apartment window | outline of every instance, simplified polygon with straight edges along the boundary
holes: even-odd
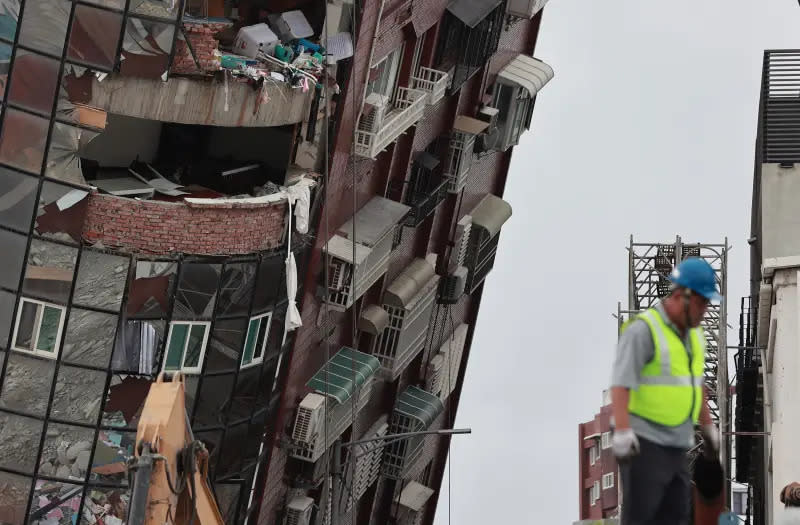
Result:
[[[602,487],[605,491],[605,489],[609,489],[614,487],[614,473],[605,473],[607,474],[603,474],[602,481]]]
[[[242,354],[241,367],[244,368],[256,365],[263,362],[271,321],[271,312],[270,312],[251,317],[249,324],[245,342]]]
[[[367,96],[374,94],[382,95],[391,99],[397,84],[397,78],[403,50],[404,46],[400,46],[384,58],[370,70],[370,80],[367,91]]]
[[[424,33],[417,38],[415,45],[412,61],[411,75],[413,76],[418,74],[421,64],[421,59],[427,33]]]
[[[735,514],[742,515],[746,514],[747,506],[747,498],[748,494],[744,491],[733,491],[732,506],[732,510]]]
[[[590,460],[591,465],[595,465],[595,464],[599,458],[599,451],[597,447],[597,445],[593,445],[589,450]]]
[[[585,490],[587,494],[587,499],[590,505],[594,507],[595,501],[593,497],[593,492],[594,494],[593,488],[589,488]]]
[[[607,449],[611,447],[611,433],[609,432],[603,432],[601,436],[601,445],[602,449]]]
[[[600,498],[600,483],[599,481],[595,481],[592,487],[592,505],[594,505],[596,501]]]
[[[14,329],[13,348],[17,350],[29,352],[53,359],[57,357],[64,324],[65,308],[61,306],[32,299],[22,298],[20,304]]]
[[[203,322],[175,321],[171,323],[167,343],[167,349],[163,367],[164,371],[179,371],[189,374],[197,374],[201,372],[208,336],[210,322]]]

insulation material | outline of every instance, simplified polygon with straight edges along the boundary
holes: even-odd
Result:
[[[54,127],[47,162],[46,175],[51,178],[82,185],[87,184],[82,174],[79,150],[98,135],[99,133],[61,123],[56,123]]]

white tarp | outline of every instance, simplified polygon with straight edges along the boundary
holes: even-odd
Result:
[[[306,233],[308,229],[308,220],[310,201],[310,191],[309,186],[314,183],[308,179],[303,178],[297,183],[287,188],[283,192],[287,199],[289,209],[288,217],[289,225],[288,230],[286,268],[286,280],[288,304],[285,325],[286,332],[294,330],[302,325],[302,318],[296,304],[297,284],[298,277],[295,258],[292,249],[291,241],[292,227],[292,207],[295,206],[296,226],[298,233]]]

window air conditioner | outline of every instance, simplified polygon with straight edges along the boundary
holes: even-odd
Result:
[[[425,384],[425,390],[435,395],[439,396],[443,387],[442,381],[443,379],[444,359],[441,354],[437,354],[430,362],[428,366]]]
[[[477,119],[488,123],[489,125],[487,129],[477,136],[474,148],[475,154],[480,154],[495,150],[500,146],[500,131],[497,126],[499,111],[498,109],[490,106],[483,106],[478,112]]]
[[[459,266],[456,270],[442,279],[439,294],[439,304],[454,304],[458,302],[465,292],[468,272],[466,266]]]
[[[316,436],[321,426],[321,422],[324,414],[325,397],[315,393],[308,393],[298,407],[293,433],[293,439],[300,443],[311,445],[315,444]]]
[[[390,97],[388,96],[376,93],[372,93],[365,99],[365,105],[364,112],[362,117],[363,121],[363,129],[373,133],[377,132],[382,126],[390,107]]]
[[[287,504],[285,517],[282,525],[310,525],[311,521],[311,516],[313,509],[314,500],[312,498],[305,496],[296,496]]]
[[[448,273],[454,273],[460,266],[464,266],[469,243],[469,237],[472,225],[472,216],[466,215],[457,222],[453,245],[448,263]]]

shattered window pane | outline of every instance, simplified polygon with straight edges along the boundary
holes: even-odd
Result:
[[[73,307],[71,311],[66,333],[64,346],[62,352],[62,359],[67,362],[100,367],[106,367],[109,362],[114,342],[118,320],[116,315],[91,311]]]
[[[73,299],[74,303],[93,307],[119,311],[126,282],[130,258],[102,253],[90,250],[83,250]]]
[[[12,324],[13,309],[16,302],[16,297],[14,294],[0,290],[0,347],[6,347],[8,343],[8,337],[9,337]]]
[[[91,481],[104,484],[127,485],[127,460],[134,455],[136,433],[110,430],[100,430],[92,463]]]
[[[59,370],[51,412],[51,416],[59,419],[90,424],[96,424],[106,380],[106,373],[64,365],[62,365]]]
[[[136,428],[146,398],[151,384],[150,378],[130,376],[122,378],[115,374],[111,379],[111,385],[107,394],[102,420],[102,425],[107,427],[122,428]]]
[[[36,178],[5,168],[0,167],[0,224],[25,232],[29,231],[38,183]]]
[[[108,70],[114,67],[123,15],[83,5],[76,5],[74,18],[69,41],[67,58],[88,64]]]
[[[177,8],[178,4],[177,0],[131,0],[129,12],[149,16],[168,19],[175,19],[177,12]]]
[[[24,7],[20,32],[19,43],[31,48],[49,53],[53,55],[61,55],[64,45],[71,3],[60,0],[26,0]]]
[[[77,243],[81,242],[81,236],[88,207],[88,191],[78,189],[51,181],[44,181],[42,188],[34,231],[40,236],[70,243]]]
[[[124,35],[122,57],[120,67],[121,74],[149,78],[162,78],[167,71],[174,38],[175,25],[130,17],[128,18]]]
[[[53,380],[55,361],[47,359],[41,359],[25,356],[18,352],[9,352],[6,374],[0,396],[0,406],[25,413],[40,417],[44,417]]]
[[[84,480],[87,473],[94,434],[92,429],[76,426],[53,423],[49,423],[47,429],[39,467],[39,475],[68,479],[73,478]]]
[[[173,318],[190,320],[199,319],[211,319],[217,294],[217,289],[221,268],[220,264],[192,263],[182,264],[180,280],[175,298]]]
[[[53,59],[38,54],[23,50],[18,50],[14,63],[14,67],[11,77],[8,93],[8,101],[23,108],[48,114],[52,111],[56,92],[56,87],[59,70],[59,62]]]
[[[49,121],[45,119],[9,108],[7,108],[3,124],[2,135],[0,135],[0,161],[12,166],[37,174],[41,172],[47,134],[49,126]]]
[[[3,503],[2,509],[3,513],[3,521],[4,525],[22,525],[27,522],[25,514],[30,491],[31,480],[22,476],[17,475],[4,472],[0,472],[0,499]]]
[[[111,488],[89,487],[84,502],[84,510],[81,517],[80,525],[94,525],[98,524],[98,517],[106,524],[112,523],[111,518],[115,518],[120,521],[113,521],[114,523],[125,522],[127,518],[128,508],[130,500],[130,493],[129,489],[117,488]],[[86,517],[91,515],[91,519]]]
[[[278,255],[270,257],[266,257],[260,262],[257,286],[255,293],[253,308],[253,313],[258,313],[272,308],[275,301],[281,288],[285,291],[285,283],[282,282],[283,273],[285,265],[284,260],[285,256]]]
[[[31,508],[30,523],[44,525],[55,520],[59,523],[72,523],[72,519],[77,519],[77,509],[80,505],[83,491],[83,487],[76,484],[41,480],[37,480],[35,485]],[[49,510],[52,504],[58,504],[55,508]]]
[[[20,0],[11,0],[3,3],[0,7],[0,37],[12,43],[16,35],[20,6]],[[5,56],[5,60],[9,59]]]
[[[205,376],[202,383],[198,406],[193,423],[198,428],[219,426],[224,425],[229,401],[234,383],[234,374],[226,374],[219,376]]]
[[[206,373],[211,372],[234,371],[239,365],[239,357],[243,342],[248,319],[242,318],[243,319],[225,320],[216,320],[213,331],[209,340],[206,359],[207,363]]]
[[[27,237],[4,230],[0,230],[0,246],[2,246],[2,250],[0,250],[0,278],[0,286],[13,290],[17,290],[24,262],[24,254],[27,243]]]
[[[37,239],[33,239],[31,243],[23,288],[24,292],[33,296],[46,298],[61,303],[66,303],[68,298],[72,282],[77,254],[77,249],[70,247]]]
[[[147,318],[158,318],[166,316],[169,305],[169,298],[177,270],[177,263],[167,262],[137,261],[135,275],[130,287],[127,300],[127,312],[129,316]]]
[[[112,360],[112,370],[117,371],[148,375],[153,373],[156,364],[155,360],[156,354],[160,349],[165,336],[165,321],[145,321],[129,320],[120,325],[120,330],[117,336],[114,347],[114,354]]]
[[[221,278],[220,294],[219,305],[217,311],[217,316],[237,316],[248,315],[253,289],[256,267],[255,263],[235,263],[226,265]]]
[[[235,390],[234,395],[231,401],[230,415],[229,420],[236,421],[250,417],[256,397],[260,376],[260,366],[242,369],[239,373]]]
[[[86,182],[83,176],[79,154],[99,133],[59,122],[55,122],[47,158],[46,170],[45,175],[50,178],[85,186]]]
[[[31,418],[0,412],[0,466],[32,474],[35,467],[38,448],[40,443],[43,426],[42,422]]]

